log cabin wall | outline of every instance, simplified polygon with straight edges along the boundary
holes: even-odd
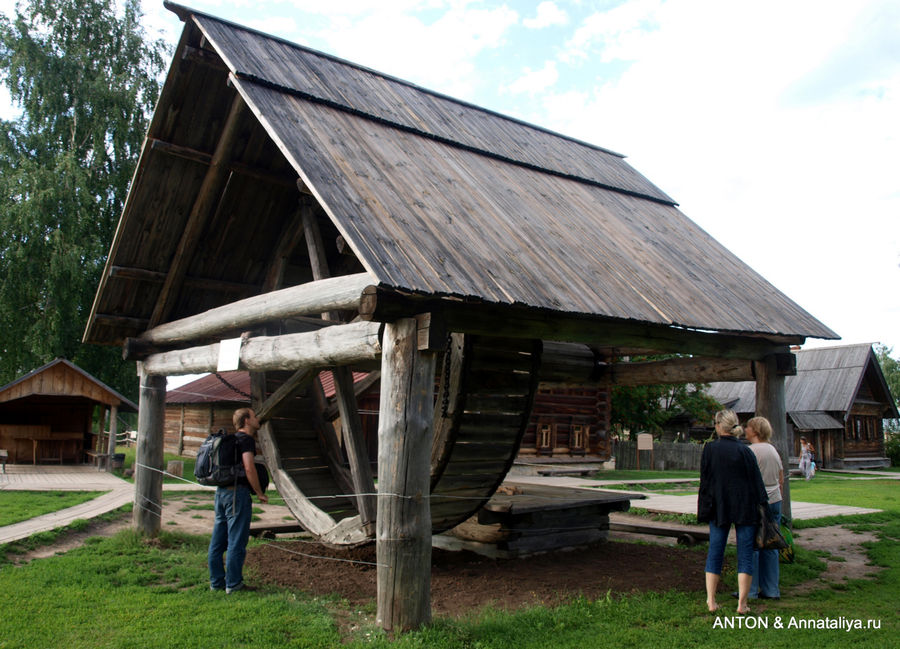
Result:
[[[519,450],[519,455],[564,456],[596,455],[603,459],[610,458],[611,449],[608,435],[610,416],[609,390],[594,386],[557,388],[542,386],[536,395],[531,418]]]
[[[171,404],[166,406],[164,428],[164,452],[191,457],[196,457],[199,447],[209,434],[221,428],[231,432],[233,428],[232,417],[235,410],[246,405],[239,403],[213,403],[209,404]]]

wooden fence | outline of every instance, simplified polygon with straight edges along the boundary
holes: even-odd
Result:
[[[640,460],[640,469],[691,470],[700,471],[700,462],[703,445],[689,442],[666,442],[654,441],[651,461],[651,451],[641,451]],[[613,452],[616,462],[616,469],[637,469],[636,440],[629,441],[619,441],[614,444]]]

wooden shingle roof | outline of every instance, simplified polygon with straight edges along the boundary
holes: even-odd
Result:
[[[802,350],[796,352],[797,362],[797,374],[785,377],[785,398],[786,408],[789,413],[842,413],[847,414],[857,396],[864,381],[868,379],[872,387],[873,395],[885,404],[885,418],[897,417],[897,411],[871,344],[860,344]],[[750,413],[755,411],[755,381],[728,383],[724,382],[712,383],[706,392],[721,404],[728,404],[737,413]]]
[[[672,200],[614,153],[444,96],[348,62],[173,4],[166,4],[185,21],[185,29],[155,115],[85,335],[85,341],[118,344],[152,326],[153,307],[188,224],[188,214],[215,152],[221,127],[236,90],[251,111],[230,154],[232,175],[212,219],[204,228],[204,247],[190,259],[186,280],[165,320],[188,316],[260,291],[270,254],[296,211],[297,190],[290,179],[299,177],[322,209],[331,236],[341,235],[375,285],[418,294],[713,331],[799,337],[837,338],[836,334],[771,285],[683,215]],[[310,279],[300,272],[291,279],[295,284]]]
[[[137,412],[138,408],[133,402],[101,381],[66,359],[58,358],[0,387],[0,403],[29,399],[36,400],[49,398],[82,399],[110,406],[118,406],[122,411]]]

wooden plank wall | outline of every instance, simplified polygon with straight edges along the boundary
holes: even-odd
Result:
[[[164,452],[191,457],[195,457],[201,444],[210,433],[223,427],[227,432],[233,429],[232,417],[234,410],[240,406],[228,404],[171,404],[166,407],[164,430]]]
[[[2,401],[12,401],[34,395],[50,395],[83,397],[101,403],[109,403],[110,395],[94,382],[63,364],[58,364],[43,371],[28,379],[9,387],[2,395]]]

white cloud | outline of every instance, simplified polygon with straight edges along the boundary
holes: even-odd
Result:
[[[527,18],[523,20],[523,24],[526,28],[533,29],[540,29],[552,26],[563,25],[568,24],[568,17],[567,13],[559,8],[554,2],[549,1],[545,1],[538,4],[535,18]]]
[[[547,61],[542,68],[535,70],[526,67],[524,75],[506,87],[507,91],[513,94],[521,94],[525,93],[531,95],[541,93],[554,86],[558,82],[559,76],[555,61]]]
[[[452,7],[433,22],[426,22],[418,16],[386,10],[361,17],[332,16],[328,27],[317,34],[328,46],[328,51],[350,60],[448,94],[465,98],[471,97],[479,77],[475,69],[475,58],[482,52],[496,48],[503,44],[510,28],[518,22],[518,13],[504,6],[489,9],[471,8],[462,4]]]

